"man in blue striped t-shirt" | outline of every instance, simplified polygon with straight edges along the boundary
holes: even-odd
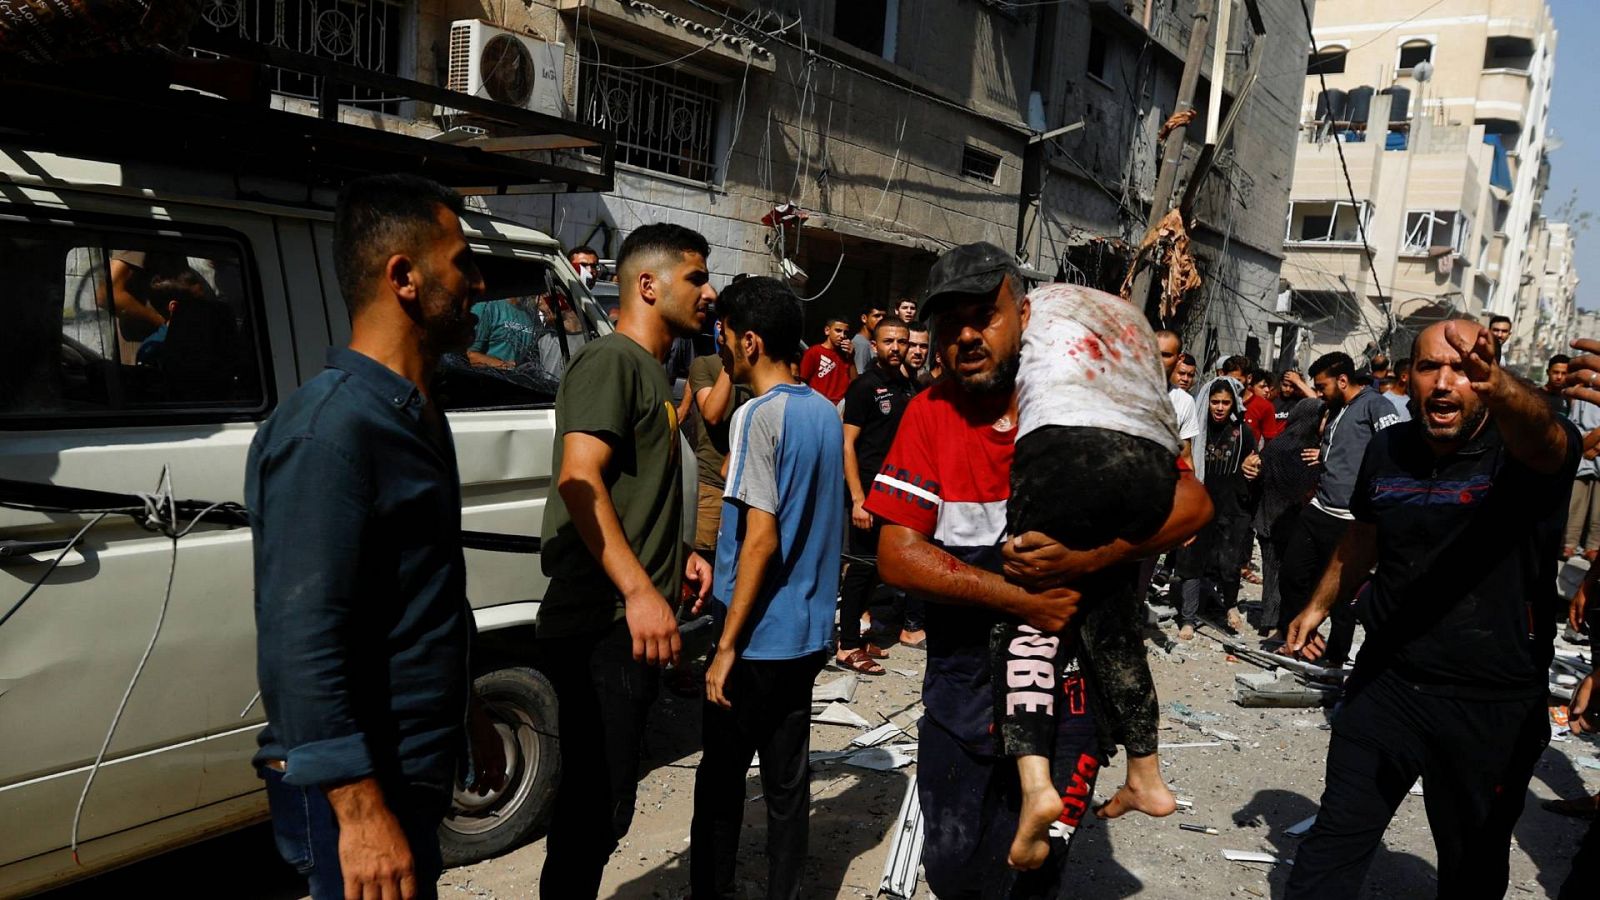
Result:
[[[724,360],[735,383],[749,385],[754,397],[735,412],[730,431],[724,506],[717,549],[715,596],[724,606],[721,636],[706,676],[702,758],[695,785],[690,867],[691,889],[695,897],[732,896],[746,774],[758,751],[767,807],[767,897],[799,898],[808,842],[810,709],[812,684],[825,661],[831,641],[846,509],[842,472],[843,433],[835,405],[790,374],[804,324],[800,301],[785,285],[771,278],[747,278],[729,287],[719,298]]]

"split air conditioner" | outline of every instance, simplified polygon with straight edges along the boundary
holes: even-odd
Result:
[[[565,53],[564,45],[501,29],[479,20],[459,20],[451,23],[446,88],[459,92],[551,116],[568,117],[562,91]],[[459,110],[440,110],[443,115],[460,115]]]

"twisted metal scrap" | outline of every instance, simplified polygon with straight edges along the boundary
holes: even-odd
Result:
[[[1154,250],[1165,270],[1162,281],[1160,315],[1163,321],[1170,319],[1176,312],[1186,293],[1200,287],[1202,282],[1190,248],[1190,241],[1180,209],[1172,209],[1147,234],[1137,249],[1131,266],[1120,289],[1120,296],[1131,301],[1132,286],[1137,274]]]
[[[1163,125],[1158,134],[1158,140],[1164,141],[1173,130],[1181,126],[1185,127],[1191,123],[1198,113],[1196,108],[1191,107],[1174,113]]]

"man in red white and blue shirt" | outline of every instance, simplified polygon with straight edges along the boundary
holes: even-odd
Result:
[[[1078,610],[1078,592],[1054,585],[1075,583],[1086,574],[1154,554],[1188,536],[1205,522],[1204,489],[1190,475],[1181,478],[1171,517],[1156,536],[1136,547],[1122,542],[1077,553],[1033,532],[1006,541],[1006,512],[1017,423],[1015,383],[1028,307],[1019,270],[1004,250],[984,242],[951,249],[934,264],[922,309],[933,317],[933,343],[947,376],[909,404],[886,460],[875,478],[865,509],[884,523],[878,547],[880,575],[887,584],[924,596],[929,660],[922,694],[927,715],[919,736],[919,797],[925,820],[924,870],[931,890],[941,898],[1061,898],[1068,843],[1092,797],[1101,755],[1084,679],[1074,672],[1064,679],[1052,773],[1064,805],[1047,862],[1037,870],[1015,873],[1005,862],[1018,820],[1018,773],[994,737],[989,634],[995,622],[1017,618],[1048,632],[1059,631]]]

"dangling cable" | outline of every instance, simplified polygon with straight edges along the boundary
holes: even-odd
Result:
[[[154,629],[112,718],[104,739],[78,799],[72,823],[70,847],[74,863],[81,865],[78,850],[80,824],[86,800],[133,692],[151,656],[161,633],[171,600],[175,581],[179,540],[195,528],[206,515],[227,504],[215,503],[201,510],[187,525],[180,528],[177,503],[172,487],[170,466],[165,466],[157,490],[154,494],[139,494],[145,501],[146,513],[145,526],[165,533],[170,541],[170,562],[166,587]]]

